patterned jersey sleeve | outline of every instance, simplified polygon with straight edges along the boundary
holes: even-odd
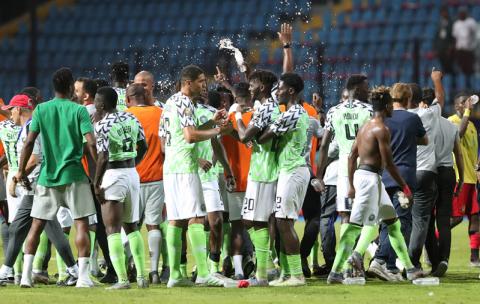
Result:
[[[251,122],[249,123],[260,129],[263,129],[268,126],[271,122],[271,116],[274,111],[275,104],[271,102],[266,102],[260,106],[254,113]]]
[[[105,124],[101,121],[100,121],[95,128],[96,141],[97,145],[97,152],[99,153],[108,151],[109,144],[108,139],[108,131]]]
[[[179,116],[180,120],[181,127],[184,128],[192,126],[195,126],[195,123],[193,115],[194,115],[194,108],[192,103],[190,99],[186,96],[180,96],[180,95],[176,97],[175,103],[177,107],[177,112]]]
[[[336,108],[334,107],[333,107],[329,109],[326,116],[325,125],[325,129],[331,132],[334,132],[334,130],[332,122],[334,112]]]
[[[282,135],[290,131],[295,130],[299,119],[305,111],[302,106],[291,107],[288,111],[282,113],[280,117],[270,126],[271,130],[277,135]]]
[[[137,142],[139,142],[145,140],[145,135],[144,130],[141,124],[138,120],[137,118],[132,115],[132,118],[135,120],[139,127],[139,130],[137,138]]]

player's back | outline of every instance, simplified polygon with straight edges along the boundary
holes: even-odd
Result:
[[[161,125],[162,135],[165,139],[165,159],[163,168],[164,174],[175,173],[196,173],[198,169],[197,157],[194,143],[187,143],[184,137],[183,131],[183,127],[194,126],[198,123],[194,111],[193,103],[188,97],[179,92],[170,97],[167,101],[162,116]]]
[[[98,145],[105,145],[106,151],[108,148],[109,156],[109,161],[120,161],[133,159],[137,156],[136,146],[141,127],[139,122],[131,113],[123,112],[108,113],[103,119],[98,122],[95,128],[98,139]]]
[[[360,160],[360,164],[373,166],[374,168],[381,169],[382,167],[382,158],[381,156],[378,138],[383,134],[388,131],[387,127],[382,123],[384,122],[379,122],[373,119],[368,122],[359,130],[356,141],[357,141],[358,152]]]
[[[327,114],[326,124],[325,128],[334,133],[337,142],[339,147],[339,172],[347,177],[347,159],[359,129],[371,118],[373,112],[371,105],[357,100],[344,102],[330,109]]]

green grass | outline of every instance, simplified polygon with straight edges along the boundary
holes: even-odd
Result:
[[[41,286],[37,285],[34,289],[26,290],[13,286],[0,288],[0,303],[60,303],[65,304],[74,303],[211,303],[279,303],[384,303],[472,303],[479,300],[477,295],[479,283],[478,276],[479,270],[469,267],[469,251],[467,229],[465,223],[453,230],[453,240],[450,267],[446,277],[441,279],[441,286],[416,286],[409,283],[387,283],[376,280],[368,280],[366,286],[328,286],[324,279],[310,279],[307,286],[296,288],[258,288],[236,289],[212,288],[197,288],[167,289],[164,285],[152,287],[147,290],[138,290],[134,284],[132,290],[118,291],[106,291],[102,286],[91,289],[59,288],[54,285],[48,286]],[[55,262],[53,258],[50,262],[50,273],[55,273]],[[303,223],[298,223],[298,230],[303,229]]]

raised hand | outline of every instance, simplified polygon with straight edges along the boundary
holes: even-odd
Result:
[[[435,69],[435,66],[432,70],[431,74],[431,78],[433,82],[442,80],[443,76],[443,73],[440,71]]]
[[[285,45],[287,44],[291,44],[292,40],[292,36],[293,28],[290,24],[286,23],[283,23],[281,26],[280,32],[277,32],[280,42]]]
[[[226,81],[226,77],[224,73],[222,73],[222,72],[218,66],[216,66],[217,74],[215,75],[214,76],[215,81],[219,83],[221,83],[225,81]]]

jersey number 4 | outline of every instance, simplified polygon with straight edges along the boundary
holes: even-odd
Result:
[[[345,130],[346,138],[349,140],[355,140],[357,133],[358,135],[359,128],[358,124],[354,124],[354,131],[353,135],[352,135],[350,127],[348,124],[345,124]]]

